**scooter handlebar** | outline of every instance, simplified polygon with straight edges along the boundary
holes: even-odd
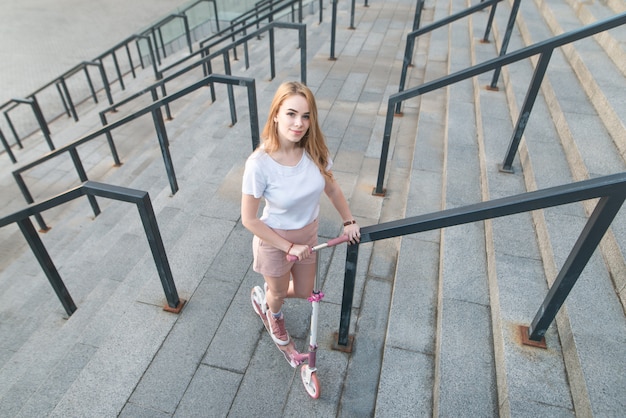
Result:
[[[324,248],[335,246],[342,243],[350,241],[348,235],[343,235],[332,239],[326,242],[313,247],[310,249],[314,252]],[[297,261],[298,257],[294,255],[287,254],[287,260],[291,262]]]

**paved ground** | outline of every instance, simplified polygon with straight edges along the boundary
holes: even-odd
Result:
[[[79,244],[93,261],[86,267],[63,265],[63,274],[68,283],[75,272],[86,288],[72,287],[80,308],[66,324],[59,324],[58,300],[48,297],[44,304],[56,314],[43,315],[1,350],[7,387],[0,389],[0,415],[51,416],[218,416],[254,416],[275,414],[277,405],[284,415],[303,416],[302,405],[308,399],[301,386],[299,375],[286,365],[259,325],[249,306],[249,289],[260,280],[249,268],[249,237],[238,222],[238,168],[225,173],[214,155],[205,160],[191,150],[185,157],[189,165],[210,162],[217,165],[216,173],[207,173],[204,168],[179,172],[186,183],[172,199],[167,192],[151,193],[165,239],[174,239],[169,255],[181,296],[190,301],[179,317],[155,309],[154,300],[162,301],[162,291],[154,280],[151,256],[129,249],[145,238],[134,228],[123,225],[119,213],[107,208],[99,219],[102,235],[107,227],[119,235],[107,234],[108,256],[113,256],[115,274],[129,279],[105,278],[94,290],[84,277],[94,278],[103,252],[91,239],[60,251],[74,251]],[[57,3],[52,11],[46,2],[28,1],[3,14],[3,51],[14,51],[16,59],[0,69],[4,98],[26,95],[82,60],[88,59],[164,14],[180,2],[134,2],[130,4],[112,1],[85,11],[80,2]],[[367,10],[372,12],[336,64],[323,57],[310,65],[309,85],[315,89],[329,144],[336,150],[345,137],[357,139],[371,136],[377,118],[371,118],[390,89],[394,51],[382,48],[383,41],[398,44],[410,24],[412,1],[388,3],[384,15],[382,3]],[[325,262],[333,273],[320,326],[320,364],[325,363],[322,400],[308,404],[306,414],[321,416],[373,414],[385,329],[376,325],[388,315],[389,281],[355,305],[370,304],[356,356],[331,350],[333,332],[337,330],[341,295],[342,253]],[[376,158],[365,157],[380,152],[376,143],[370,152],[363,143],[344,143],[334,162],[343,170],[337,176],[346,190],[356,190],[353,202],[357,219],[365,225],[379,222],[383,200],[370,195]],[[308,304],[293,302],[289,327],[301,350],[307,344]],[[36,296],[25,295],[23,301],[14,299],[20,310],[9,314],[10,329],[18,320],[35,321],[31,307]],[[49,351],[40,351],[45,326],[30,332],[53,317],[57,319]],[[260,107],[266,105],[280,80],[269,82],[258,83]],[[339,232],[338,219],[331,215],[321,220],[321,235],[331,237]],[[383,247],[375,264],[380,271],[392,272],[395,258]],[[202,126],[185,126],[180,115],[168,126],[168,130],[201,130]],[[240,159],[250,151],[246,142],[245,150],[237,145],[227,145],[229,155]],[[248,134],[245,121],[232,128],[230,135]],[[154,190],[155,178],[143,172],[145,189]],[[53,238],[61,226],[45,239],[78,242],[73,236]],[[111,296],[111,301],[92,299],[93,291]],[[308,44],[322,43],[324,52],[329,50],[327,42],[313,37]],[[359,103],[354,94],[366,88],[367,97]],[[55,65],[34,66],[36,56]],[[370,250],[365,249],[360,258],[366,266]],[[54,179],[43,175],[43,183],[54,187]],[[24,21],[38,30],[24,33]],[[217,119],[226,120],[226,108],[210,121]],[[347,34],[345,18],[338,37]],[[73,28],[56,36],[59,27]],[[196,206],[198,195],[207,200]],[[395,210],[404,206],[398,197]],[[272,382],[279,390],[260,383]],[[370,35],[373,41],[362,48]],[[105,35],[119,33],[113,40]],[[123,169],[132,171],[130,161]],[[355,68],[369,68],[362,74]],[[345,115],[353,118],[347,126]],[[327,202],[324,213],[332,211]],[[160,172],[162,164],[152,164]]]
[[[129,2],[122,0],[110,0],[86,3],[79,0],[60,0],[52,2],[37,0],[25,0],[3,4],[0,18],[0,103],[4,103],[9,99],[29,94],[81,62],[92,59],[128,36],[141,30],[187,2],[183,0],[141,0]]]

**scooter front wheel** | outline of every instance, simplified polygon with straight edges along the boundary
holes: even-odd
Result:
[[[251,294],[251,302],[254,309],[257,314],[263,318],[264,314],[262,310],[262,306],[264,298],[264,291],[258,286],[256,286],[252,289]]]
[[[304,387],[308,394],[314,399],[318,399],[320,395],[320,387],[316,372],[316,370],[310,372],[308,365],[303,365],[301,369],[301,376]]]

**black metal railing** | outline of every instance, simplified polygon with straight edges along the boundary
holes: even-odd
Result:
[[[172,74],[163,78],[161,73],[158,77],[158,81],[129,97],[105,109],[100,112],[100,118],[103,124],[106,124],[106,114],[110,112],[115,112],[122,106],[135,100],[147,93],[151,93],[153,100],[157,100],[159,89],[163,97],[167,95],[166,84],[193,70],[200,66],[205,66],[213,60],[217,58],[223,58],[226,75],[231,75],[230,52],[235,50],[238,46],[259,35],[277,28],[297,30],[301,53],[300,57],[301,81],[306,83],[306,25],[295,23],[273,22],[212,53],[207,55]],[[269,44],[270,56],[270,66],[271,78],[275,78],[275,48],[272,37]],[[232,105],[234,101],[232,97],[232,87],[228,89],[229,98],[231,102],[231,120],[233,124],[237,122]],[[215,91],[211,83],[211,98],[214,103],[216,99]],[[169,108],[166,104],[165,108],[168,119],[172,119]]]
[[[246,14],[241,20],[236,20],[235,23],[219,32],[199,41],[198,50],[190,54],[159,69],[157,79],[163,78],[164,74],[177,68],[188,68],[195,65],[198,61],[203,61],[206,68],[205,75],[211,73],[210,66],[210,61],[204,61],[205,56],[210,55],[210,49],[218,47],[226,42],[232,45],[247,45],[247,42],[253,38],[248,35],[248,31],[256,27],[253,37],[258,37],[266,31],[273,33],[270,29],[273,29],[278,22],[274,20],[275,16],[280,13],[296,4],[301,3],[301,0],[290,0],[283,2],[275,3],[273,8],[268,7],[260,9],[265,13],[250,19]],[[273,49],[273,36],[270,36],[270,44]],[[236,48],[231,51],[236,60]],[[265,29],[260,27],[261,23],[265,25]],[[248,68],[248,62],[246,59],[246,68]],[[190,60],[194,64],[189,64]],[[238,35],[241,39],[237,40]]]
[[[14,98],[1,105],[0,108],[3,112],[8,126],[18,146],[22,148],[21,138],[24,136],[19,134],[10,116],[11,111],[22,105],[27,105],[31,108],[38,126],[51,150],[54,149],[48,124],[48,120],[56,118],[59,114],[50,115],[47,119],[39,106],[37,96],[45,94],[51,88],[55,89],[59,97],[62,110],[60,111],[78,122],[79,118],[75,103],[88,99],[84,97],[76,99],[69,90],[68,83],[76,74],[84,73],[89,91],[94,102],[98,103],[97,94],[89,72],[89,67],[96,67],[100,75],[102,88],[106,94],[109,104],[114,104],[110,85],[116,81],[120,83],[121,90],[125,90],[124,75],[118,57],[119,50],[124,50],[128,61],[128,71],[136,79],[136,67],[146,68],[143,57],[146,52],[142,52],[141,43],[146,42],[148,49],[148,55],[157,75],[157,64],[160,60],[156,35],[152,39],[149,35],[153,33],[161,35],[161,27],[166,23],[162,19],[146,30],[147,35],[139,34],[134,34],[110,48],[92,60],[83,62],[23,98]],[[186,13],[200,3],[208,2],[213,4],[216,23],[219,31],[219,25],[215,0],[199,0],[183,9],[180,14],[186,17]],[[117,78],[110,79],[106,71],[105,60],[111,59]],[[12,162],[18,162],[10,149],[10,146],[4,137],[3,145]],[[137,50],[138,57],[133,58],[130,47],[134,43]],[[190,40],[190,28],[186,24],[184,36]],[[160,47],[164,49],[162,34],[159,38],[161,42]],[[138,58],[139,64],[134,61]]]
[[[389,96],[387,109],[377,183],[373,194],[384,195],[383,185],[389,148],[394,115],[394,109],[397,104],[407,100],[470,78],[515,62],[534,56],[539,54],[539,59],[514,129],[510,144],[500,170],[504,172],[512,172],[512,164],[520,143],[523,133],[542,82],[551,56],[554,49],[576,41],[622,25],[626,23],[626,12],[618,15],[554,37],[549,39],[507,54],[443,77]]]
[[[255,79],[213,74],[173,94],[167,96],[129,115],[107,125],[73,142],[51,152],[30,163],[26,164],[12,172],[14,178],[27,203],[33,203],[34,200],[23,178],[23,173],[43,163],[59,156],[69,154],[72,160],[80,181],[85,182],[89,180],[85,169],[78,153],[78,147],[101,136],[106,135],[116,166],[121,164],[113,141],[110,132],[144,115],[151,113],[172,193],[175,194],[178,190],[178,185],[171,156],[169,150],[169,141],[161,108],[172,102],[212,83],[217,82],[230,86],[237,85],[247,87],[252,144],[254,150],[259,144],[258,116]],[[34,215],[42,231],[49,229],[40,213]],[[95,214],[98,210],[95,199],[89,195],[90,202]],[[234,109],[234,103],[231,101],[231,113]]]
[[[358,259],[359,246],[370,242],[490,219],[598,198],[599,200],[528,329],[528,338],[532,341],[540,341],[573,287],[596,248],[626,199],[626,172],[617,174],[521,194],[499,199],[365,227],[361,228],[361,237],[360,244],[350,245],[347,249],[340,324],[338,334],[338,347],[345,347],[349,346],[349,328]]]
[[[14,98],[1,105],[0,108],[3,111],[5,119],[19,147],[22,147],[20,136],[10,116],[10,112],[22,105],[26,105],[31,108],[38,126],[50,148],[54,150],[54,146],[50,137],[50,130],[45,117],[37,100],[37,95],[51,87],[55,87],[61,101],[63,107],[67,115],[73,117],[76,122],[79,118],[68,85],[68,80],[77,74],[84,73],[93,101],[97,104],[98,100],[88,68],[93,66],[98,68],[109,103],[113,103],[108,81],[107,76],[102,63],[97,61],[93,61],[82,63],[69,70],[51,82],[40,88],[25,98]]]
[[[128,202],[136,205],[138,210],[166,298],[167,303],[164,309],[171,312],[179,313],[185,302],[179,298],[150,198],[147,192],[133,189],[93,182],[87,182],[79,186],[47,200],[33,205],[0,219],[0,228],[12,224],[17,224],[33,252],[66,312],[70,316],[75,312],[77,308],[72,298],[42,241],[30,220],[30,216],[38,215],[43,211],[51,209],[85,195],[93,199],[97,196],[105,198]],[[99,207],[96,216],[100,213]]]
[[[217,30],[219,31],[219,22],[218,11],[215,0],[199,0],[186,7],[178,13],[173,13],[165,17],[153,24],[139,35],[150,36],[154,45],[154,50],[156,54],[156,63],[161,64],[161,53],[164,59],[167,57],[167,53],[166,44],[163,37],[163,27],[176,20],[182,20],[184,31],[185,40],[190,53],[194,52],[193,51],[191,31],[187,14],[191,9],[204,2],[212,3]]]
[[[501,0],[484,0],[477,4],[440,20],[422,28],[415,28],[407,36],[398,92],[405,91],[408,68],[412,63],[416,39],[421,36],[448,25],[454,22],[490,7],[491,8],[483,37],[480,42],[488,42],[497,5]],[[514,0],[509,17],[508,23],[500,50],[500,56],[506,54],[511,35],[519,8],[520,0]],[[396,114],[400,114],[402,101],[396,104]],[[419,0],[416,9],[416,13],[423,7],[423,0],[421,6]],[[499,75],[499,68],[493,82],[494,87]],[[419,26],[419,19],[416,15],[417,26]]]
[[[233,33],[232,40],[235,41],[235,28],[239,25],[246,28],[242,33],[244,36],[247,32],[247,24],[250,19],[255,19],[257,23],[255,25],[258,30],[261,27],[262,19],[260,19],[262,13],[270,12],[267,16],[268,23],[278,18],[282,17],[283,14],[287,14],[289,11],[285,9],[289,6],[291,14],[291,22],[297,22],[301,23],[303,18],[302,5],[302,0],[284,0],[289,2],[283,8],[280,4],[282,0],[275,1],[271,0],[264,0],[256,2],[254,8],[232,20],[230,28]],[[249,62],[248,43],[243,43],[245,68],[249,68]],[[233,50],[233,58],[238,61],[237,50]],[[206,38],[200,43],[205,44],[211,41],[211,38]],[[296,21],[296,4],[298,7],[298,17]],[[279,10],[275,10],[275,7],[279,7]],[[321,5],[322,0],[319,1]]]

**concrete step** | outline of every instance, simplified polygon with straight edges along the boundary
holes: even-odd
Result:
[[[59,324],[50,331],[50,320],[59,317],[60,307],[43,280],[39,289],[47,303],[35,320],[29,316],[34,329],[24,330],[20,347],[14,349],[15,355],[8,355],[3,371],[8,384],[3,394],[2,409],[11,414],[20,410],[24,417],[34,413],[47,413],[58,404],[57,410],[62,411],[75,397],[85,401],[85,408],[93,406],[83,392],[91,390],[89,383],[79,380],[112,365],[107,353],[115,348],[135,346],[142,357],[129,356],[136,361],[133,365],[119,363],[119,369],[126,370],[121,380],[140,379],[138,373],[155,354],[153,328],[148,328],[139,334],[126,320],[140,314],[141,307],[161,303],[163,298],[158,282],[145,284],[155,279],[150,257],[145,248],[134,248],[143,240],[134,209],[116,209],[119,203],[103,203],[103,214],[87,227],[84,234],[63,232],[63,228],[78,220],[56,223],[48,236],[55,256],[71,259],[77,264],[62,262],[59,267],[69,288],[74,294],[79,310],[63,325],[64,335],[58,335]],[[207,117],[207,112],[198,111],[198,105],[191,110],[177,113],[175,119],[168,123],[173,154],[181,183],[187,181],[178,194],[172,196],[163,175],[162,163],[154,154],[149,122],[116,136],[116,142],[124,144],[123,137],[144,138],[142,147],[126,150],[120,145],[125,165],[106,173],[106,181],[150,190],[160,223],[164,215],[166,223],[179,236],[192,240],[210,235],[222,243],[235,225],[231,218],[238,219],[239,187],[237,183],[243,162],[249,153],[249,129],[244,120],[231,128],[224,126],[226,107],[215,109],[219,117]],[[206,254],[206,246],[188,241],[174,246],[168,253],[173,260],[204,259],[208,263],[173,265],[175,277],[190,277],[176,280],[182,297],[191,297],[204,273],[214,260]],[[35,373],[19,360],[27,355],[33,356],[40,346],[52,344],[59,337],[63,343],[39,362],[39,371]],[[75,373],[66,373],[61,383],[59,374],[76,355],[82,360],[73,363]],[[118,379],[111,379],[111,387],[99,388],[105,393],[120,395]],[[353,185],[356,180],[355,173],[337,173],[341,181]],[[163,313],[155,325],[163,332],[162,323],[169,327],[174,323]],[[333,227],[323,226],[329,237],[338,233],[337,220],[333,218]],[[213,270],[229,272],[228,263],[219,262]],[[250,241],[239,224],[237,240]],[[100,268],[117,263],[124,267],[111,272]],[[205,142],[200,134],[209,131],[215,143]],[[208,296],[227,302],[224,293],[212,293]],[[207,176],[207,162],[215,164],[214,175]],[[130,302],[141,292],[139,310]],[[203,149],[189,150],[189,140],[195,145],[205,144]],[[224,240],[215,234],[216,226],[225,232]],[[236,161],[234,165],[225,161],[222,151]],[[142,160],[128,156],[129,151],[145,156]],[[189,252],[190,247],[202,251],[202,255],[194,256]],[[85,275],[90,276],[90,284],[80,284]],[[114,400],[106,407],[122,409]],[[300,336],[304,338],[306,331],[302,320]],[[235,269],[241,270],[241,263],[231,263]],[[242,248],[236,240],[230,247]],[[177,245],[181,248],[181,255],[176,254]],[[90,211],[83,201],[82,210]],[[30,387],[30,391],[22,392],[22,387]],[[203,222],[210,230],[199,227]],[[25,304],[38,302],[31,298]],[[218,252],[220,246],[208,250]],[[79,261],[87,259],[87,267]],[[183,273],[177,269],[192,269]],[[247,301],[247,286],[243,296]],[[108,301],[103,295],[112,294]],[[119,398],[126,401],[128,394]],[[134,384],[123,386],[133,389]],[[210,129],[222,125],[217,131]],[[258,325],[253,318],[251,324]]]
[[[596,379],[603,375],[583,366],[598,360],[594,352],[576,353],[587,350],[587,328],[572,326],[570,322],[584,323],[590,307],[568,302],[579,314],[573,314],[565,307],[557,320],[558,331],[548,335],[548,351],[540,351],[520,345],[518,325],[530,323],[551,282],[557,272],[545,255],[545,247],[552,245],[559,247],[563,261],[583,224],[565,238],[563,218],[548,227],[538,222],[536,215],[523,214],[478,224],[445,229],[441,245],[441,265],[431,264],[427,255],[420,255],[419,264],[424,269],[415,275],[415,253],[435,254],[439,247],[417,237],[403,237],[395,282],[377,408],[380,413],[395,416],[418,410],[425,414],[448,415],[462,410],[475,415],[513,415],[532,411],[533,415],[613,413],[621,408],[620,402],[606,400],[592,389],[590,394],[587,385],[601,385]],[[497,165],[504,156],[506,142],[513,128],[510,119],[518,117],[515,110],[509,110],[506,95],[486,91],[483,87],[491,82],[489,73],[470,83],[455,85],[449,89],[445,178],[449,198],[443,202],[449,207],[521,193],[538,188],[527,184],[534,175],[526,156],[516,169],[523,172],[523,177],[508,176],[498,172]],[[465,68],[464,55],[472,54],[472,63],[487,61],[497,55],[494,46],[477,43],[486,22],[486,14],[478,14],[470,19],[476,31],[463,34],[457,23],[450,27],[450,73]],[[601,337],[612,347],[615,340],[619,340],[624,323],[615,292],[609,290],[611,283],[601,260],[597,256],[587,269],[588,275],[610,286],[594,293],[611,307],[609,332]],[[550,168],[541,188],[576,180],[567,175],[571,170],[560,148],[551,147],[538,152],[534,158],[556,160],[558,164],[541,163],[542,170]],[[509,71],[519,78],[512,82],[507,69],[504,81],[508,95],[526,91],[532,72],[519,70],[520,64]],[[588,149],[596,147],[596,156],[620,155],[609,135],[607,141],[586,145]],[[527,133],[528,148],[533,149],[533,137],[546,137],[552,123],[549,117],[532,133]],[[595,176],[622,171],[621,163],[601,165],[597,159]],[[411,178],[411,199],[426,197],[425,186]],[[496,39],[500,38],[508,16],[508,10],[499,10]],[[545,240],[542,229],[552,229],[553,244],[536,243],[536,235]],[[424,119],[422,102],[415,155],[421,153],[420,140]],[[605,373],[621,361],[606,353]],[[418,339],[409,339],[405,328],[414,328],[416,321],[419,325]],[[614,387],[624,387],[621,377],[613,373]],[[405,386],[401,403],[392,393]],[[439,301],[436,322],[433,309],[434,299]],[[537,15],[529,19],[535,26],[542,19]],[[522,47],[514,41],[508,51]],[[522,93],[512,107],[521,106]],[[569,343],[563,350],[560,344],[565,337]],[[563,70],[555,77],[563,84]],[[477,243],[481,249],[470,257]],[[439,283],[430,277],[441,274]],[[557,31],[533,42],[553,36]],[[605,316],[597,312],[589,317]],[[588,152],[590,164],[594,153]],[[568,331],[578,333],[568,338]],[[585,217],[579,208],[578,216]],[[533,29],[527,33],[541,33]],[[470,48],[468,39],[474,40]]]
[[[615,401],[614,394],[608,394],[608,398],[595,388],[611,380],[610,387],[623,387],[622,377],[610,371],[620,367],[622,354],[615,352],[614,341],[623,341],[624,315],[611,278],[604,261],[596,254],[587,267],[547,336],[549,351],[532,354],[541,359],[542,368],[525,374],[542,377],[538,383],[543,389],[532,392],[514,379],[530,366],[519,360],[528,354],[503,338],[507,365],[506,386],[500,381],[498,387],[510,387],[507,399],[510,403],[502,413],[514,413],[518,409],[527,410],[530,399],[534,409],[557,408],[580,415],[610,414],[623,408],[620,400]],[[559,51],[555,51],[542,91],[526,129],[526,140],[520,149],[518,169],[522,169],[525,190],[531,190],[562,184],[599,174],[606,174],[623,171],[618,152],[595,112],[587,98],[576,94],[581,88],[562,59]],[[583,205],[570,205],[533,214],[533,223],[538,242],[537,250],[529,248],[527,261],[520,264],[519,269],[537,272],[541,271],[535,259],[539,253],[546,282],[551,284],[580,231],[589,213]],[[521,10],[518,20],[521,36],[513,38],[510,48],[518,48],[553,35],[540,17],[548,14],[546,10],[540,11],[527,3]],[[512,120],[516,120],[525,92],[521,86],[528,85],[533,66],[528,63],[502,71]],[[498,281],[501,301],[523,292],[523,287],[514,290],[505,275],[510,271],[511,261],[500,254],[497,245],[495,251],[495,263],[498,274]],[[508,313],[501,302],[503,335],[515,339],[514,326],[523,317],[512,310]],[[538,287],[537,302],[527,302],[527,324],[538,308],[545,292]],[[589,341],[599,339],[606,342],[607,351],[600,353],[590,347]],[[500,239],[494,220],[494,239],[505,241],[513,236],[508,230]],[[601,330],[588,323],[599,316],[607,326]],[[562,363],[552,363],[553,350],[563,356]],[[587,131],[580,131],[581,121],[586,122]],[[601,127],[590,132],[588,128],[594,124]],[[613,255],[623,262],[623,257],[619,252]],[[493,183],[499,186],[502,182],[494,177]],[[623,82],[623,77],[616,77],[613,82]],[[508,324],[503,320],[509,316],[513,322]],[[601,155],[603,160],[602,164],[594,155]],[[546,394],[550,394],[552,401],[547,403]],[[566,13],[562,10],[558,15],[567,18]],[[603,169],[588,170],[594,165]],[[542,370],[552,370],[548,376]],[[556,393],[546,388],[558,388]],[[590,308],[589,300],[595,300]]]

